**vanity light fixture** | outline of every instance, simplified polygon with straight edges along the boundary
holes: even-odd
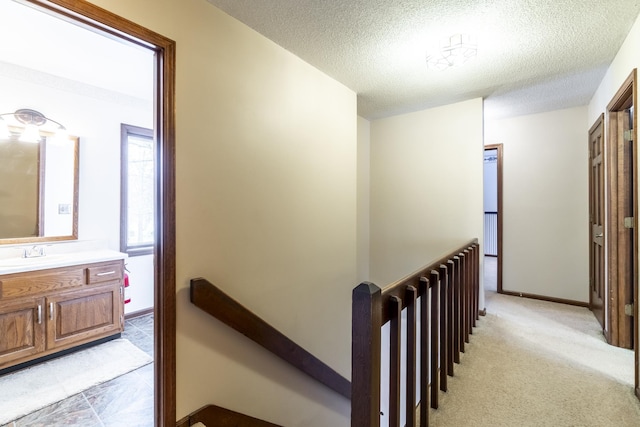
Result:
[[[35,110],[29,109],[19,109],[12,113],[6,113],[0,114],[0,140],[7,140],[11,138],[13,129],[9,127],[22,127],[23,129],[20,133],[19,142],[39,143],[42,137],[39,132],[44,131],[53,132],[55,140],[68,140],[68,133],[65,127],[58,122],[45,116],[41,113]]]
[[[456,34],[444,40],[443,40],[438,49],[432,51],[427,53],[426,60],[428,68],[439,70],[444,70],[448,68],[461,65],[473,58],[477,55],[477,45],[474,41],[471,36],[464,34]]]

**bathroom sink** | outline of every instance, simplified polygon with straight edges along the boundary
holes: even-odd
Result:
[[[39,257],[24,258],[20,257],[0,259],[0,268],[5,267],[7,268],[12,267],[17,267],[37,265],[44,265],[61,262],[65,260],[65,258],[70,258],[69,254],[55,254],[51,255],[47,255]]]
[[[116,251],[104,249],[98,250],[90,250],[74,252],[54,253],[39,257],[24,258],[22,257],[4,258],[0,259],[0,275],[16,273],[36,270],[63,267],[73,265],[110,261],[114,260],[125,259],[127,255]]]

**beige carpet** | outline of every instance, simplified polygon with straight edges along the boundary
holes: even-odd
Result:
[[[68,397],[81,392],[93,386],[112,379],[152,362],[153,359],[126,339],[117,339],[70,354],[0,377],[0,425],[1,425]]]
[[[640,427],[640,403],[633,393],[634,371],[634,352],[607,345],[596,320],[588,309],[496,294],[487,291],[487,317],[481,317],[459,366],[455,365],[455,376],[449,379],[449,392],[440,394],[440,409],[430,412],[430,425],[440,427],[525,426]]]

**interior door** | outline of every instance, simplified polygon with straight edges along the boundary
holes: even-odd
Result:
[[[590,293],[590,308],[600,323],[603,329],[605,328],[605,311],[604,307],[605,277],[604,225],[604,188],[605,184],[604,177],[604,145],[603,130],[604,115],[601,115],[589,132],[589,198],[590,236],[590,274],[589,279]]]
[[[637,71],[634,69],[613,98],[607,107],[607,146],[606,157],[608,189],[607,202],[608,219],[605,226],[607,240],[607,293],[605,298],[607,313],[607,339],[610,344],[629,349],[634,348],[634,297],[637,284],[637,260],[638,256],[637,237],[637,205],[635,196],[637,177],[637,170],[634,144],[636,131],[635,121],[636,77]]]
[[[619,118],[618,123],[621,128],[618,133],[619,137],[619,149],[622,154],[619,159],[619,176],[618,180],[621,185],[618,190],[621,194],[619,201],[619,223],[623,224],[618,233],[619,239],[618,259],[624,258],[624,270],[620,269],[618,276],[623,286],[619,292],[618,300],[619,334],[619,346],[630,349],[634,348],[634,333],[633,316],[635,264],[635,236],[634,229],[635,193],[634,160],[635,156],[633,131],[634,123],[634,107],[632,103],[631,105],[618,113]]]

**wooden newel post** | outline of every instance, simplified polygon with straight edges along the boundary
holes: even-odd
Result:
[[[381,354],[381,328],[382,324],[381,291],[379,287],[369,282],[363,282],[353,290],[352,299],[352,368],[351,427],[380,427],[380,376]]]

